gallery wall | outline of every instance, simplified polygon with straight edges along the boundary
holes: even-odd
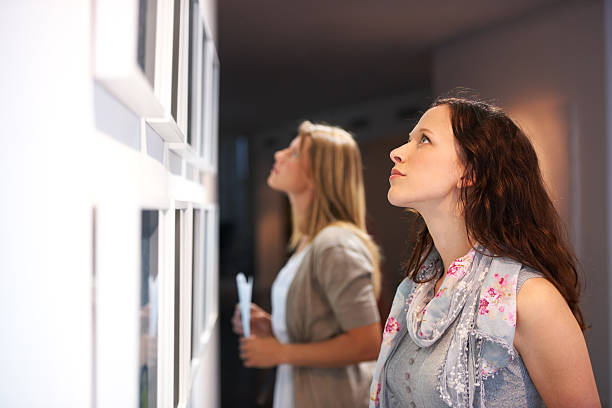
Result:
[[[0,15],[2,40],[0,51],[5,63],[0,82],[5,94],[0,107],[5,124],[2,139],[12,148],[2,150],[2,239],[0,317],[4,335],[0,339],[0,359],[4,367],[0,389],[0,405],[15,407],[104,407],[108,406],[209,407],[219,406],[218,278],[217,125],[220,64],[216,53],[214,1],[168,0],[86,2],[67,0],[49,3],[29,0],[2,3]]]

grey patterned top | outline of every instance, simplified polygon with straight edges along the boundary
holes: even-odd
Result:
[[[386,390],[385,408],[446,407],[437,388],[438,384],[438,376],[442,368],[451,339],[454,332],[455,322],[449,328],[439,341],[430,347],[421,348],[415,344],[407,334],[401,339],[397,348],[389,358],[385,368]],[[485,380],[484,384],[487,403],[487,407],[511,408],[518,407],[544,407],[544,403],[538,393],[528,373],[520,356],[517,351],[517,357],[493,377]],[[519,274],[517,285],[517,294],[526,280],[542,276],[538,273],[523,269]],[[477,390],[474,406],[480,406],[480,391]]]

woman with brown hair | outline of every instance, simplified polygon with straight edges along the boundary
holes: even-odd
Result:
[[[241,339],[240,355],[247,367],[277,367],[274,401],[275,408],[349,407],[367,406],[371,372],[358,363],[375,359],[380,348],[381,331],[375,295],[378,280],[379,252],[365,230],[365,197],[362,176],[361,156],[357,144],[349,133],[340,128],[304,122],[289,147],[275,153],[275,162],[268,179],[269,186],[288,195],[292,210],[293,230],[290,246],[294,253],[278,275],[272,287],[272,315],[255,305],[251,309],[251,337]],[[238,306],[232,322],[235,332],[242,335],[240,312]]]
[[[476,406],[499,407],[597,407],[600,403],[583,334],[585,323],[578,304],[580,289],[575,258],[563,232],[560,219],[545,189],[535,152],[527,137],[501,109],[480,101],[462,98],[438,99],[423,116],[410,134],[407,143],[391,151],[392,168],[388,198],[390,204],[415,210],[423,224],[416,238],[416,246],[407,265],[407,276],[399,286],[384,330],[382,346],[370,392],[370,407],[466,407]]]

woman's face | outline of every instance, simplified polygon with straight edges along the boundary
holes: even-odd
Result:
[[[311,143],[310,139],[307,139],[302,147],[302,151],[300,151],[301,138],[296,136],[287,148],[277,151],[274,155],[275,162],[267,180],[268,185],[273,189],[290,194],[300,194],[314,187],[309,174],[309,161],[307,153]]]
[[[389,178],[390,186],[388,193],[388,201],[395,206],[413,208],[422,213],[429,209],[453,208],[448,205],[457,205],[463,169],[456,151],[455,140],[450,119],[450,108],[446,105],[441,105],[430,109],[424,114],[410,134],[408,142],[390,152],[390,156],[395,165]]]

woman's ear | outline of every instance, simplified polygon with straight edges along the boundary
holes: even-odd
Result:
[[[458,180],[457,184],[457,188],[462,189],[460,188],[466,187],[470,187],[474,185],[474,178],[473,173],[469,172],[466,171],[460,179]]]

